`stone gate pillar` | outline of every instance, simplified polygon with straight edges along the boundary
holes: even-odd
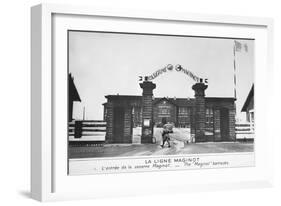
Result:
[[[156,85],[150,81],[145,81],[142,83],[140,83],[140,87],[143,89],[142,98],[142,130],[141,143],[152,143],[153,133],[153,104],[152,106],[153,98],[153,89],[157,88],[156,87]]]
[[[195,116],[194,120],[195,132],[195,142],[200,142],[205,141],[205,127],[206,119],[205,100],[205,90],[206,90],[208,86],[203,83],[197,83],[193,85],[192,88],[195,92]]]

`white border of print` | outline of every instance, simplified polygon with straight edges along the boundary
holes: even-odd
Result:
[[[33,7],[31,19],[32,26],[31,35],[32,61],[31,59],[32,71],[32,113],[31,117],[32,121],[31,182],[31,193],[33,198],[42,201],[91,198],[155,193],[199,191],[219,189],[226,189],[271,186],[273,181],[273,131],[268,128],[272,115],[268,111],[272,104],[273,90],[268,90],[273,84],[270,80],[273,75],[272,52],[273,39],[272,35],[273,23],[271,19],[263,18],[241,17],[190,14],[182,13],[166,13],[139,11],[118,10],[73,6],[68,6],[49,4],[44,4]],[[67,141],[63,138],[57,138],[66,128],[66,113],[58,108],[65,104],[57,102],[59,98],[66,102],[66,85],[61,82],[66,82],[65,67],[66,62],[62,60],[66,57],[65,42],[55,38],[61,38],[67,34],[59,35],[66,29],[74,28],[88,31],[91,26],[96,28],[89,30],[105,30],[137,32],[143,33],[151,31],[148,33],[185,34],[186,25],[194,27],[193,32],[197,35],[201,33],[208,36],[254,37],[256,39],[255,46],[255,107],[256,111],[255,167],[245,168],[212,169],[133,173],[110,174],[102,175],[68,176],[66,172],[67,163]],[[165,24],[177,28],[174,30],[163,30]],[[154,28],[154,24],[164,24]],[[65,125],[62,127],[58,127],[63,121]],[[88,24],[95,20],[95,24]],[[136,22],[138,26],[132,27]]]

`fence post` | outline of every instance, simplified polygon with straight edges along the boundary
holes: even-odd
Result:
[[[82,121],[75,121],[75,127],[74,138],[81,138],[82,136]]]

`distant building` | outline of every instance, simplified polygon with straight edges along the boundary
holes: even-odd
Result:
[[[81,102],[81,100],[78,92],[76,87],[74,83],[74,78],[70,75],[72,74],[69,74],[68,79],[68,120],[70,123],[73,119],[73,103],[74,101],[78,101]]]
[[[251,127],[252,131],[253,130],[254,124],[254,85],[252,85],[252,86],[247,97],[245,102],[243,106],[241,111],[244,112],[246,112],[246,120],[250,123]]]

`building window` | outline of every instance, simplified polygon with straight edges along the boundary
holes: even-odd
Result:
[[[249,117],[250,129],[253,133],[254,131],[254,110],[253,109],[248,112],[249,116],[248,114]]]
[[[179,107],[179,115],[188,115],[188,108],[186,107]]]
[[[213,109],[214,108],[208,108],[207,106],[206,111],[206,126],[205,124],[206,130],[206,135],[213,135],[214,120]]]
[[[188,107],[179,107],[178,110],[178,126],[180,127],[187,128],[185,127],[190,127],[190,108]]]
[[[158,111],[159,117],[170,117],[171,113],[171,107],[168,105],[159,105],[158,107]]]
[[[133,119],[132,117],[133,121],[132,119],[133,123],[133,127],[137,127],[141,126],[142,122],[142,116],[141,107],[135,106],[132,108],[132,115]]]

